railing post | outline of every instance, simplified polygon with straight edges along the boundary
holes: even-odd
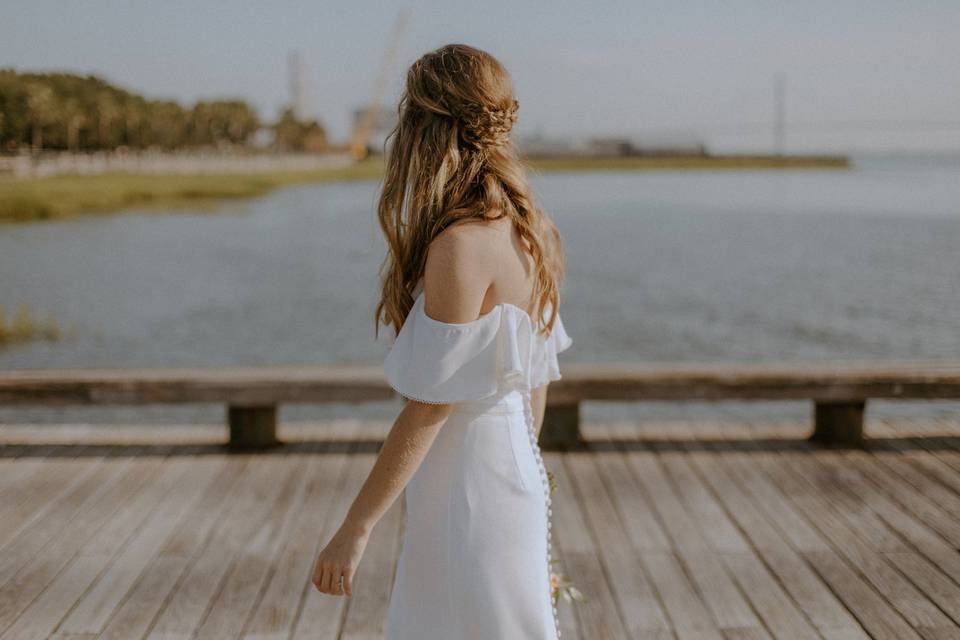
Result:
[[[858,446],[863,444],[863,428],[866,400],[844,401],[827,401],[815,400],[814,405],[814,431],[810,437],[810,441],[825,444],[851,445]]]
[[[277,405],[249,406],[239,406],[229,405],[228,409],[229,445],[231,449],[248,449],[267,448],[280,444],[276,433],[277,413]]]
[[[580,446],[582,442],[580,431],[580,419],[579,402],[560,404],[548,404],[545,409],[544,418],[539,440],[541,447],[545,449],[554,449]]]

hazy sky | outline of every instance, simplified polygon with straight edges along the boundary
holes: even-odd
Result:
[[[26,70],[66,70],[103,75],[109,80],[152,97],[172,97],[189,102],[199,98],[243,96],[268,119],[289,99],[287,68],[288,52],[298,48],[307,67],[311,108],[336,139],[347,135],[352,107],[370,98],[393,24],[402,5],[411,9],[408,27],[392,71],[387,100],[395,103],[406,67],[423,52],[449,42],[464,42],[490,51],[510,69],[521,105],[517,132],[553,135],[632,134],[659,138],[700,137],[719,149],[769,148],[774,78],[784,73],[787,98],[787,149],[960,149],[960,1],[824,0],[689,2],[683,0],[585,3],[482,0],[424,0],[404,5],[362,0],[347,2],[166,0],[162,2],[89,0],[81,2],[28,0],[4,3],[0,25],[0,65]]]

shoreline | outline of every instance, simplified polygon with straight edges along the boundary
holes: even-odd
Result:
[[[672,156],[666,155],[597,157],[566,156],[535,156],[525,160],[535,170],[547,172],[562,171],[618,170],[633,171],[716,170],[732,170],[847,169],[852,166],[849,157],[838,155],[709,155]]]
[[[104,215],[134,208],[150,208],[217,207],[222,201],[259,197],[280,187],[327,182],[380,179],[383,174],[382,157],[375,158],[351,165],[309,170],[192,174],[155,174],[107,173],[96,175],[61,175],[37,178],[0,178],[0,223],[13,223],[63,220],[84,215]],[[530,157],[524,159],[527,168],[536,173],[599,171],[749,170],[846,169],[850,167],[849,159],[843,156],[751,156],[644,156],[592,157],[572,156]]]

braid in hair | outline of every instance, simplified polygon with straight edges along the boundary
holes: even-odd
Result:
[[[505,145],[509,140],[509,135],[517,119],[517,112],[519,108],[519,102],[513,98],[508,108],[494,108],[478,103],[463,103],[452,110],[461,127],[461,136],[464,142],[477,149]]]

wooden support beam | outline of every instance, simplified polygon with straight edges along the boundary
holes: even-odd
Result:
[[[563,367],[564,377],[550,384],[541,443],[545,448],[581,446],[579,403],[593,401],[610,402],[746,400],[813,400],[814,442],[860,445],[863,438],[863,416],[866,398],[910,400],[960,399],[960,361],[850,361],[784,364],[682,363],[571,363]],[[386,382],[380,365],[270,365],[266,366],[138,369],[53,369],[0,371],[0,406],[138,405],[149,404],[214,403],[228,405],[231,443],[238,448],[276,445],[276,407],[289,403],[358,403],[396,399],[396,393]]]
[[[960,399],[960,361],[855,361],[831,363],[813,362],[788,365],[716,363],[609,363],[564,363],[562,379],[551,382],[548,403],[562,405],[583,401],[815,400],[852,403],[862,398],[913,400],[926,399]],[[136,369],[53,369],[0,371],[0,406],[134,405],[147,404],[214,403],[251,406],[293,403],[356,403],[391,400],[397,396],[384,379],[382,367],[354,365],[261,365],[246,367],[215,367]]]
[[[814,401],[814,430],[809,439],[820,444],[835,445],[861,446],[863,442],[863,429],[866,400],[854,401]]]
[[[546,404],[543,423],[539,439],[540,446],[544,449],[560,449],[568,447],[577,447],[583,443],[580,431],[580,404],[576,402],[560,404]]]
[[[231,449],[259,449],[268,448],[280,444],[276,433],[277,417],[277,405],[249,406],[239,406],[229,405],[228,409],[229,445]]]

